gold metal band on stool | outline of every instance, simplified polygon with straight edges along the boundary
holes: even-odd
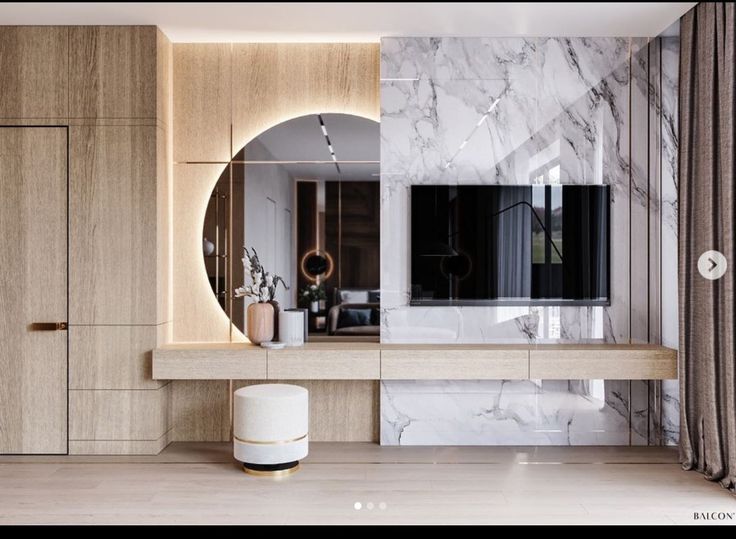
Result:
[[[263,441],[245,440],[233,435],[234,440],[243,443],[259,445],[279,445],[292,443],[300,441],[308,437],[308,432],[300,437],[288,440],[274,441]]]
[[[280,477],[288,476],[294,473],[300,469],[300,465],[298,464],[295,466],[287,469],[279,470],[255,470],[251,469],[244,465],[243,469],[245,473],[250,475],[257,476]]]

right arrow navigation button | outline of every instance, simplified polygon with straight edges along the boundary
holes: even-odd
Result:
[[[712,280],[716,280],[722,277],[726,273],[728,265],[726,257],[721,252],[713,250],[710,250],[703,253],[698,260],[698,271],[705,279]]]

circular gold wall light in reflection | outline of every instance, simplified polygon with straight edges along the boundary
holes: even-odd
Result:
[[[473,272],[473,261],[466,251],[458,249],[458,255],[454,256],[447,256],[442,258],[440,262],[440,270],[443,277],[449,279],[450,275],[454,276],[460,281],[465,280]]]
[[[316,282],[320,276],[326,280],[333,274],[334,268],[334,261],[332,257],[328,252],[317,249],[312,249],[303,255],[300,262],[300,270],[303,276],[307,279]]]

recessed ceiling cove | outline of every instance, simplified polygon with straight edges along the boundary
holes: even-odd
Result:
[[[209,3],[202,2],[182,3],[153,2],[149,3],[0,3],[0,20],[6,25],[158,25],[173,42],[377,42],[381,37],[398,36],[482,36],[495,37],[518,36],[584,36],[599,37],[622,36],[656,36],[696,4],[692,2],[676,3],[649,2],[633,3],[463,3],[459,2],[419,3]]]

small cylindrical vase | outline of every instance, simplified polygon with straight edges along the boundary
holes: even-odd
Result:
[[[268,342],[272,340],[274,335],[274,328],[275,312],[273,306],[269,303],[253,303],[248,306],[247,313],[247,338],[254,344],[258,345],[264,342]]]
[[[300,346],[304,344],[304,315],[303,311],[297,310],[284,310],[279,315],[279,321],[280,341],[287,346]]]

